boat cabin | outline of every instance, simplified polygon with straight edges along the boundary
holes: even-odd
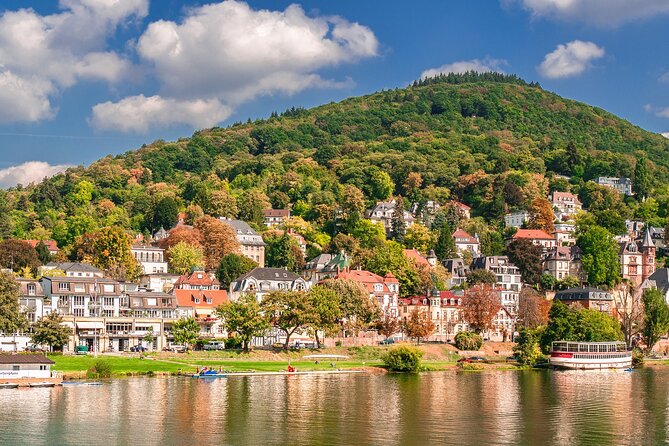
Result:
[[[0,354],[0,379],[46,378],[51,378],[51,367],[55,362],[41,354]]]

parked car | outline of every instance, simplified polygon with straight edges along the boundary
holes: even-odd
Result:
[[[379,342],[380,345],[391,345],[395,343],[395,340],[392,338],[387,338]]]
[[[173,344],[169,346],[164,350],[175,352],[185,352],[186,350],[186,346],[184,345]]]
[[[225,343],[222,341],[213,341],[203,345],[203,350],[210,350],[208,351],[215,350],[224,350],[225,348]]]
[[[147,348],[143,346],[139,345],[134,346],[130,347],[130,352],[146,352],[147,350]]]
[[[25,349],[26,352],[44,352],[44,350],[40,347],[34,344],[30,346],[27,346]]]

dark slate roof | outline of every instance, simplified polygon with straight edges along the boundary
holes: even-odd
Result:
[[[249,278],[254,278],[258,280],[288,280],[292,281],[300,279],[300,276],[290,271],[286,270],[282,268],[260,268],[258,267],[245,274],[235,279],[235,282],[239,282]]]
[[[55,362],[43,355],[39,354],[0,354],[0,364],[55,364]]]
[[[555,300],[566,301],[591,300],[612,300],[611,294],[607,291],[592,287],[577,288],[572,288],[558,292],[555,296]]]
[[[654,281],[656,286],[659,291],[666,292],[669,288],[669,268],[660,268],[655,271],[648,279]]]

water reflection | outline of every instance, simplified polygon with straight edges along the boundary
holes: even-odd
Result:
[[[657,368],[626,373],[606,372],[551,372],[547,371],[472,373],[445,372],[411,376],[342,375],[334,376],[231,377],[227,379],[155,378],[115,380],[100,387],[74,386],[65,388],[0,390],[0,443],[16,445],[76,444],[89,445],[127,444],[202,445],[350,445],[507,444],[536,445],[665,444],[669,431],[669,370]]]

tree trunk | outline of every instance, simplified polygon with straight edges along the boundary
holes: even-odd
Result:
[[[320,339],[318,334],[318,330],[315,330],[315,337],[317,348],[320,349],[321,347]]]

